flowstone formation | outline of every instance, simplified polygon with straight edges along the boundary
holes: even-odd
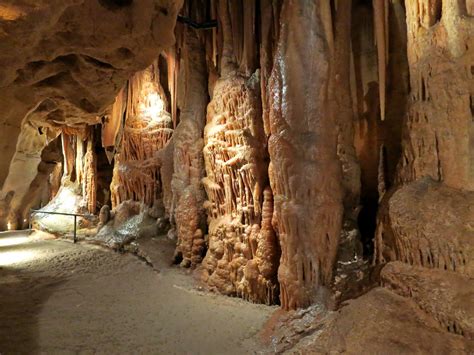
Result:
[[[250,76],[245,76],[246,71],[251,72],[251,66],[242,55],[239,68],[238,45],[232,44],[232,31],[237,31],[236,24],[232,22],[228,6],[225,2],[221,2],[218,9],[223,29],[221,69],[221,76],[216,82],[213,88],[213,97],[207,109],[207,123],[204,133],[204,157],[207,176],[202,180],[209,200],[205,203],[207,209],[209,224],[208,241],[209,249],[203,262],[204,280],[211,286],[228,295],[238,295],[248,300],[270,304],[274,303],[277,296],[276,275],[277,261],[279,252],[275,234],[271,222],[273,207],[273,195],[268,185],[264,127],[261,118],[260,87],[258,72]],[[241,45],[245,47],[250,39],[243,37]],[[254,16],[252,12],[245,16]]]
[[[112,111],[118,115],[110,117],[111,122],[124,122],[118,124],[121,135],[120,144],[114,158],[114,170],[111,191],[112,208],[127,200],[140,201],[147,205],[152,206],[161,193],[160,174],[160,162],[157,156],[157,152],[164,147],[171,137],[173,132],[171,115],[166,111],[167,104],[165,95],[160,83],[158,61],[145,70],[134,75],[130,80],[125,91],[122,95],[126,95],[126,101],[119,96],[114,105],[124,105],[126,107],[112,108]]]
[[[326,102],[328,93],[330,53],[322,40],[326,35],[320,6],[303,1],[285,2],[281,11],[280,21],[285,24],[281,29],[279,43],[269,85],[272,91],[270,106],[270,128],[269,151],[271,160],[269,169],[275,203],[274,219],[282,250],[278,277],[280,284],[282,306],[287,309],[305,307],[316,301],[320,289],[330,285],[341,230],[342,212],[341,172],[336,153],[336,135],[335,122],[327,110]],[[305,92],[313,92],[312,97],[300,94]],[[302,68],[313,68],[308,74]],[[309,48],[305,47],[308,41],[313,45]]]
[[[204,237],[207,227],[204,203],[206,197],[202,181],[205,174],[204,165],[203,149],[204,145],[203,134],[205,123],[205,114],[208,101],[206,56],[205,51],[205,35],[190,28],[183,28],[177,37],[177,46],[181,53],[180,70],[180,78],[177,91],[177,105],[180,109],[179,123],[174,132],[172,146],[173,150],[173,173],[171,181],[172,202],[170,208],[171,221],[175,224],[177,239],[177,244],[175,254],[176,261],[180,260],[181,265],[187,267],[195,267],[202,261],[206,248]]]
[[[410,105],[402,139],[403,155],[399,163],[397,175],[403,185],[387,195],[382,202],[375,243],[376,250],[375,261],[388,264],[382,271],[382,284],[413,301],[448,331],[472,339],[472,302],[467,301],[473,297],[473,229],[474,217],[472,128],[472,101],[474,86],[472,74],[472,65],[474,54],[472,47],[474,27],[469,16],[470,5],[452,1],[435,1],[430,3],[407,3],[408,52],[411,86]]]
[[[239,294],[246,298],[272,304],[275,297],[274,273],[276,260],[275,237],[270,221],[273,208],[273,196],[268,186],[264,192],[265,176],[262,169],[263,159],[261,152],[263,137],[263,126],[259,121],[258,90],[251,87],[252,83],[246,82],[244,78],[230,74],[230,77],[220,79],[216,84],[214,97],[208,109],[208,123],[205,130],[205,142],[204,153],[207,175],[203,182],[209,198],[207,205],[209,219],[209,251],[204,260],[204,267],[209,274],[208,283],[227,294]]]
[[[5,159],[0,162],[0,229],[14,229],[27,226],[29,209],[46,205],[45,209],[99,215],[92,221],[80,220],[80,227],[97,231],[94,240],[120,250],[135,250],[135,240],[165,235],[176,243],[173,263],[189,269],[209,289],[258,303],[282,305],[285,316],[278,321],[282,330],[273,330],[274,350],[310,352],[382,352],[390,349],[396,352],[473,352],[473,324],[474,128],[474,2],[469,0],[262,0],[110,1],[106,0],[28,1],[16,5],[0,0],[0,50],[0,102],[4,109],[0,139]],[[59,220],[37,216],[37,225],[52,231]],[[71,228],[71,220],[63,220],[61,232]]]

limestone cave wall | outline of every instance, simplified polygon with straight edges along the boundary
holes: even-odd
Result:
[[[117,93],[134,73],[149,66],[162,48],[168,47],[174,43],[174,29],[177,14],[182,5],[182,1],[169,0],[121,1],[107,0],[25,1],[19,2],[6,0],[0,3],[0,78],[2,114],[0,120],[0,141],[2,156],[0,163],[0,193],[1,225],[19,226],[25,205],[21,205],[30,185],[35,179],[41,159],[41,151],[58,135],[64,126],[75,128],[99,123],[102,116],[106,114]]]
[[[26,222],[29,208],[46,204],[60,210],[65,189],[73,190],[78,210],[109,217],[109,206],[121,216],[130,204],[137,210],[145,208],[158,226],[154,234],[163,233],[176,241],[175,262],[193,269],[210,289],[258,303],[279,304],[286,310],[307,307],[317,302],[332,308],[379,285],[387,288],[379,294],[399,294],[415,304],[445,330],[471,339],[474,332],[471,304],[473,267],[474,183],[474,3],[469,0],[262,0],[136,1],[124,6],[124,2],[86,0],[58,2],[34,2],[16,5],[0,1],[0,49],[15,48],[0,53],[0,102],[5,109],[1,118],[0,143],[4,144],[0,169],[0,229],[19,228]],[[39,27],[33,34],[20,32],[25,23]],[[455,307],[447,305],[449,298],[455,298]]]

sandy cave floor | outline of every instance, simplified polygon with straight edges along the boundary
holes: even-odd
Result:
[[[23,234],[0,234],[0,353],[143,353],[166,354],[237,354],[254,353],[261,347],[257,333],[276,308],[251,304],[236,298],[230,298],[201,291],[196,282],[184,270],[167,265],[173,249],[165,238],[149,240],[147,247],[154,249],[154,269],[131,254],[120,254],[94,245],[76,244],[62,240],[35,240]]]

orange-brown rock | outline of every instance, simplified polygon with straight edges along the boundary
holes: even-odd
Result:
[[[271,89],[269,151],[271,160],[269,172],[274,198],[274,208],[273,223],[279,236],[282,252],[278,274],[282,306],[286,309],[308,306],[315,301],[318,288],[330,284],[340,236],[343,209],[342,205],[341,174],[339,160],[336,153],[336,124],[327,107],[330,53],[325,41],[327,34],[324,29],[320,4],[301,0],[284,1],[280,19],[281,26],[279,40],[269,85]]]
[[[126,113],[123,125],[123,133],[120,144],[115,155],[114,170],[111,188],[112,208],[127,200],[140,201],[151,207],[157,198],[161,196],[160,172],[161,162],[158,156],[159,151],[166,146],[173,132],[171,117],[166,108],[167,104],[163,89],[160,83],[158,61],[156,60],[151,66],[144,70],[135,74],[129,81],[127,87],[127,96]],[[114,105],[119,105],[121,101],[116,101]]]
[[[263,125],[260,119],[259,93],[258,88],[252,81],[232,72],[217,81],[214,90],[214,96],[208,108],[208,124],[206,125],[204,137],[205,142],[204,155],[207,176],[203,180],[208,197],[206,204],[209,218],[209,249],[204,261],[204,267],[208,275],[206,278],[209,285],[229,294],[237,294],[254,301],[269,303],[273,303],[277,295],[275,281],[276,271],[275,258],[267,260],[268,266],[258,255],[258,248],[268,248],[267,253],[276,254],[276,243],[267,212],[265,228],[261,232],[263,203],[266,203],[266,210],[271,209],[272,197],[271,190],[267,189],[265,202],[263,191],[266,178],[263,147],[264,147]],[[259,266],[269,268],[273,273],[266,271],[267,277],[263,276]],[[252,260],[257,257],[260,261]]]
[[[173,31],[177,13],[182,4],[180,0],[139,1],[121,2],[110,0],[23,1],[19,3],[5,0],[0,2],[0,103],[3,108],[0,124],[0,137],[2,156],[0,163],[0,184],[3,188],[0,194],[0,199],[5,199],[10,191],[17,191],[11,202],[16,209],[37,172],[41,151],[51,139],[58,135],[57,128],[63,125],[93,124],[100,122],[100,115],[104,114],[129,76],[149,65],[161,48],[171,45],[174,40]]]
[[[255,4],[249,7],[242,19],[234,9],[243,8],[244,2],[236,2],[218,1],[219,22],[222,29],[222,41],[217,51],[223,55],[219,63],[220,77],[212,85],[212,99],[207,109],[207,122],[204,132],[204,156],[206,175],[203,182],[208,198],[205,204],[208,217],[208,251],[203,261],[204,279],[208,285],[225,294],[237,295],[254,302],[272,304],[276,302],[278,295],[276,275],[279,250],[277,240],[270,222],[273,202],[272,193],[268,185],[266,140],[262,118],[259,73],[256,69],[255,44]]]
[[[472,227],[474,223],[474,192],[460,191],[434,181],[430,178],[426,178],[402,187],[393,193],[383,204],[375,241],[376,251],[375,257],[378,262],[401,261],[411,265],[416,265],[434,269],[453,271],[470,277],[474,276],[474,232]]]
[[[177,259],[182,259],[182,265],[195,266],[201,262],[205,249],[203,232],[206,228],[206,217],[203,205],[205,198],[205,193],[202,181],[204,176],[203,137],[206,107],[208,102],[207,83],[207,74],[205,50],[201,37],[196,30],[185,28],[182,33],[181,54],[181,71],[178,94],[178,105],[180,109],[180,121],[173,135],[173,165],[174,169],[171,184],[173,207],[171,212],[176,226],[177,240],[176,255]]]
[[[364,295],[351,301],[337,313],[330,315],[328,319],[324,319],[312,327],[313,331],[311,336],[302,339],[291,351],[305,353],[322,353],[335,352],[352,354],[369,353],[471,353],[474,348],[474,343],[455,334],[448,333],[433,319],[427,315],[408,299],[400,296],[382,288],[377,288]],[[319,316],[316,322],[323,317]]]
[[[382,269],[381,276],[382,285],[405,297],[409,298],[417,304],[422,310],[430,315],[439,322],[441,327],[452,333],[461,335],[472,340],[474,339],[474,304],[472,301],[474,298],[474,283],[471,278],[461,274],[449,271],[425,268],[421,266],[411,266],[405,263],[399,262],[390,262]]]
[[[472,143],[474,136],[472,119],[473,115],[474,79],[473,73],[474,51],[474,27],[471,17],[467,16],[465,1],[437,1],[412,1],[406,2],[407,11],[408,53],[411,92],[410,97],[410,107],[402,141],[403,157],[399,166],[399,179],[405,182],[419,179],[427,175],[438,181],[442,181],[448,186],[464,190],[474,190],[474,149]]]

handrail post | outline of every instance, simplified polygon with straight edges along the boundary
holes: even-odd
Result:
[[[77,220],[77,216],[75,214],[74,216],[74,229],[73,242],[76,243],[76,234],[77,228],[76,224]]]
[[[33,213],[30,207],[29,216],[29,220],[28,222],[29,230],[32,230],[32,215]]]
[[[73,216],[74,218],[74,229],[73,242],[76,243],[77,241],[77,217],[79,217],[88,218],[92,216],[91,214],[85,215],[87,214],[77,214],[61,212],[45,211],[30,209],[30,230],[32,227],[32,216],[37,213],[68,216]]]

